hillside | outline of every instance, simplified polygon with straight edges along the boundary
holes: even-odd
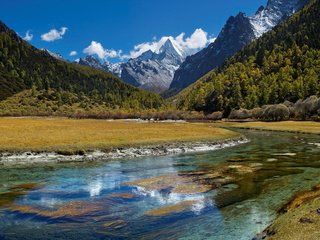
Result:
[[[0,22],[0,101],[8,98],[25,90],[32,89],[37,92],[54,90],[54,95],[48,94],[55,99],[50,99],[62,105],[77,102],[81,103],[83,98],[88,99],[96,104],[108,109],[145,109],[158,108],[164,103],[160,96],[144,91],[142,91],[123,82],[119,79],[111,74],[98,70],[92,68],[57,60],[44,51],[35,48],[23,40],[13,31],[7,27],[4,23]]]
[[[304,99],[312,95],[318,95],[320,90],[319,78],[320,74],[320,16],[320,1],[317,0],[312,2],[302,10],[295,14],[286,21],[244,48],[217,70],[212,71],[206,75],[175,97],[174,101],[178,108],[183,109],[211,112],[218,111],[225,111],[225,115],[229,113],[232,109],[244,108],[251,109],[261,105],[281,103],[286,100],[294,102],[300,99]]]
[[[165,95],[173,96],[199,79],[210,71],[220,66],[230,57],[231,57],[245,46],[261,36],[263,34],[269,31],[293,14],[302,8],[310,0],[269,0],[264,8],[262,5],[253,16],[248,16],[241,12],[237,15],[235,17],[231,16],[226,23],[215,41],[198,53],[187,58],[175,73],[174,77],[169,90]]]

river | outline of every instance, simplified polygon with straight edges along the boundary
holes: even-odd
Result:
[[[4,167],[0,168],[0,239],[179,239],[224,239],[251,239],[268,226],[277,215],[277,210],[292,197],[295,192],[309,189],[320,182],[320,136],[310,135],[256,131],[240,131],[251,141],[243,145],[216,151],[168,156],[81,163],[55,164],[44,164]]]

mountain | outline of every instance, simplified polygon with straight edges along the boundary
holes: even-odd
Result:
[[[91,68],[58,60],[46,51],[37,49],[22,39],[13,31],[0,21],[0,101],[26,90],[31,90],[35,93],[37,91],[42,92],[59,106],[77,104],[77,108],[87,100],[94,105],[110,109],[142,109],[157,108],[161,106],[163,101],[159,96],[145,91],[140,90],[123,82],[117,77],[109,73]],[[25,98],[20,101],[27,101]],[[54,95],[49,94],[54,91]]]
[[[125,63],[121,63],[113,64],[105,60],[101,62],[101,61],[93,56],[88,56],[76,60],[75,63],[86,66],[88,66],[108,72],[115,74],[127,83],[136,87],[156,93],[161,93],[168,90],[175,72],[183,61],[184,58],[178,49],[174,46],[172,42],[168,39],[161,47],[157,53],[150,50],[146,51],[136,58],[130,59]]]
[[[310,4],[284,22],[273,28],[273,30],[265,34],[261,37],[248,45],[231,58],[221,67],[211,71],[193,84],[179,93],[173,100],[179,109],[203,111],[207,112],[224,111],[226,116],[233,109],[237,109],[241,108],[250,109],[265,105],[282,103],[286,101],[295,102],[300,99],[305,99],[311,96],[320,94],[320,37],[320,20],[319,16],[320,10],[320,0],[311,0]]]
[[[161,93],[169,88],[175,72],[182,62],[183,58],[181,54],[174,46],[170,40],[168,39],[161,47],[158,54],[149,50],[147,51],[140,56],[134,59],[130,59],[128,62],[121,65],[122,70],[121,77],[124,81],[134,86],[157,93]]]
[[[266,7],[261,6],[258,10],[255,15],[249,18],[252,25],[256,37],[260,37],[266,32],[270,31],[270,30],[281,22],[289,17],[304,6],[310,1],[307,0],[269,0]]]
[[[113,64],[106,60],[105,60],[102,62],[97,58],[91,55],[86,56],[86,57],[75,60],[74,62],[81,65],[85,66],[89,66],[94,68],[97,69],[112,73],[113,74],[120,77],[121,75],[121,63]]]
[[[187,57],[176,72],[167,95],[174,95],[200,78],[211,70],[223,64],[227,58],[232,56],[246,45],[270,30],[305,5],[309,1],[305,0],[269,0],[266,7],[260,7],[254,16],[248,17],[243,12],[234,17],[230,17],[215,41],[206,48],[194,55]]]

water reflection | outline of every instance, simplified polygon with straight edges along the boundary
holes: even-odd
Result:
[[[13,239],[33,239],[39,236],[48,239],[62,238],[67,239],[156,239],[176,238],[187,239],[249,239],[266,227],[275,216],[277,209],[291,197],[294,192],[309,188],[317,184],[320,171],[319,152],[319,136],[312,136],[252,131],[248,133],[251,143],[230,149],[226,149],[213,152],[131,160],[67,165],[37,166],[28,169],[18,168],[0,169],[0,238]]]
[[[101,192],[101,191],[103,188],[103,183],[101,179],[97,180],[96,180],[89,183],[88,188],[88,190],[91,198],[92,197],[99,196]]]

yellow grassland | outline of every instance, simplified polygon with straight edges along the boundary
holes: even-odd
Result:
[[[113,148],[159,144],[177,142],[208,141],[218,141],[239,136],[237,133],[224,129],[213,127],[212,124],[196,123],[174,123],[121,121],[95,120],[87,119],[83,120],[62,118],[0,118],[0,151],[4,152],[31,151],[67,151],[71,152],[75,151],[102,150],[109,150]]]

